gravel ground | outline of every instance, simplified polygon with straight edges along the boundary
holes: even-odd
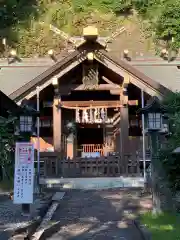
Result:
[[[133,223],[133,219],[137,218],[140,211],[143,211],[151,208],[151,199],[143,197],[137,189],[133,190],[111,189],[113,190],[76,191],[71,191],[67,192],[65,197],[56,212],[52,220],[52,221],[60,221],[60,225],[58,233],[54,234],[49,240],[97,240],[121,240],[142,240],[140,235]]]
[[[34,204],[31,205],[31,215],[30,217],[26,217],[21,215],[22,211],[21,210],[21,205],[19,205],[13,204],[13,201],[9,199],[8,199],[1,201],[0,202],[0,233],[6,229],[9,228],[16,228],[25,226],[33,219],[38,216],[38,209],[44,204],[44,200],[40,199],[41,198],[37,198],[34,200]]]

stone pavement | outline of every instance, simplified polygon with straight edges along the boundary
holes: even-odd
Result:
[[[67,192],[63,200],[55,214],[52,222],[56,221],[60,221],[59,232],[58,232],[48,239],[51,240],[105,240],[105,239],[109,240],[113,239],[124,240],[141,240],[139,233],[133,223],[133,219],[135,219],[140,211],[145,210],[151,208],[151,200],[148,198],[142,197],[139,189],[130,189],[126,190],[120,189],[111,189],[113,190],[75,191],[75,190]]]

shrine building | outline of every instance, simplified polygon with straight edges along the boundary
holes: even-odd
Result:
[[[25,98],[35,109],[37,102],[37,91],[39,92],[40,114],[40,151],[46,153],[60,153],[63,159],[90,158],[96,158],[107,157],[113,155],[119,155],[123,161],[124,155],[137,155],[142,156],[142,124],[141,115],[137,115],[137,111],[142,105],[142,92],[145,105],[152,96],[156,96],[161,99],[166,94],[173,89],[168,88],[162,80],[153,76],[156,67],[151,66],[151,70],[147,66],[143,67],[133,63],[121,58],[116,58],[107,50],[103,41],[99,38],[97,29],[92,27],[88,27],[83,30],[83,36],[75,48],[70,51],[63,51],[52,59],[25,59],[21,62],[11,65],[15,69],[13,75],[10,76],[12,84],[5,84],[8,80],[7,69],[1,69],[1,77],[6,76],[6,80],[0,79],[0,89],[19,105]],[[146,149],[147,155],[150,148],[149,138],[146,135]],[[37,138],[32,136],[32,140],[36,147]],[[147,69],[151,72],[147,74]],[[26,63],[29,67],[25,67]]]

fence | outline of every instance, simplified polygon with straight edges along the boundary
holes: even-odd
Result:
[[[41,156],[41,176],[48,177],[89,177],[118,176],[122,175],[135,176],[140,176],[140,168],[139,159],[136,155],[135,157],[129,155],[124,157],[123,162],[119,155],[110,156],[106,157],[92,158],[82,158],[66,159],[60,159],[56,154],[52,153],[44,153]]]

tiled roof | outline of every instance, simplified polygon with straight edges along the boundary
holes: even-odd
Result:
[[[8,61],[4,59],[0,59],[0,90],[4,92],[7,95],[9,95],[15,91],[40,74],[46,70],[52,65],[53,65],[53,61],[50,59],[24,59],[20,62],[13,63],[8,65]]]
[[[170,90],[175,92],[176,91],[180,91],[180,69],[178,69],[178,66],[180,66],[180,60],[179,58],[174,61],[169,62],[165,61],[160,58],[156,57],[154,58],[140,57],[128,62],[132,65],[137,69],[142,72],[147,76],[159,83]]]
[[[109,58],[110,60],[116,64],[121,68],[122,68],[127,72],[128,72],[134,76],[142,82],[143,82],[148,85],[152,88],[156,90],[162,95],[164,95],[170,92],[170,91],[167,87],[163,85],[156,79],[152,78],[147,74],[140,70],[135,66],[131,64],[130,65],[131,61],[128,61],[124,59],[117,58],[110,53],[111,52],[107,52],[104,50],[100,50],[100,51],[104,56]]]
[[[158,82],[165,87],[174,92],[179,91],[180,91],[180,70],[176,67],[178,66],[163,66],[157,65],[159,66],[137,65],[139,66],[133,65],[135,67],[146,75]]]
[[[8,96],[14,92],[18,89],[25,85],[33,79],[44,72],[48,69],[55,64],[53,60],[52,59],[48,57],[43,57],[45,58],[22,58],[20,62],[16,62],[9,64],[8,63],[7,59],[0,59],[0,90],[6,94]],[[67,50],[63,50],[57,57],[59,62],[62,59],[67,56],[68,52]]]
[[[56,65],[51,59],[46,57],[47,58],[34,58],[24,59],[20,62],[9,64],[6,59],[0,59],[0,90],[8,96],[15,92],[23,86],[27,85],[27,84],[38,76],[39,76],[47,70]],[[175,61],[169,62],[163,60],[159,57],[145,56],[138,56],[130,61],[124,61],[139,71],[156,82],[159,83],[170,90],[175,91],[180,91],[180,70],[176,67],[180,65],[180,59],[176,59]],[[64,50],[58,57],[58,62],[59,62],[66,57],[72,54]]]

